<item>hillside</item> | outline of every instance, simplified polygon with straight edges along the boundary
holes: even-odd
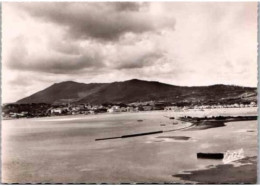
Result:
[[[113,103],[129,103],[139,101],[148,101],[152,100],[157,101],[164,101],[178,103],[202,103],[206,104],[225,103],[247,102],[256,101],[257,90],[254,88],[235,86],[223,85],[218,85],[195,87],[187,87],[170,85],[158,82],[138,80],[139,79],[134,79],[122,82],[104,83],[96,83],[86,84],[69,81],[67,82],[57,83],[49,87],[30,96],[17,101],[17,103],[38,103],[42,102],[47,103],[66,103],[70,102],[85,103],[100,104],[108,102]]]
[[[56,83],[49,87],[30,96],[17,101],[17,103],[49,103],[70,102],[75,102],[85,97],[98,91],[102,86],[107,85],[105,84],[98,84],[92,83],[94,84],[89,84],[79,83],[71,81],[67,81],[67,82]]]

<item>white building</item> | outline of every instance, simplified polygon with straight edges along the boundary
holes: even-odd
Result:
[[[62,108],[53,108],[55,109],[51,109],[51,114],[61,114],[62,112]]]
[[[109,113],[120,112],[121,111],[119,106],[113,106],[109,109],[108,110]]]

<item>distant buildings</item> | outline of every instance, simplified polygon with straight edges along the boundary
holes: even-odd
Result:
[[[101,105],[81,104],[64,104],[60,105],[58,104],[52,105],[43,103],[31,104],[8,104],[2,106],[2,116],[5,118],[21,118],[40,117],[57,115],[69,115],[88,114],[109,113],[132,112],[146,111],[159,110],[172,111],[177,112],[184,111],[189,109],[202,110],[207,109],[230,108],[240,108],[257,107],[257,102],[251,102],[246,104],[244,103],[224,104],[202,105],[196,105],[182,106],[174,105],[170,103],[149,101],[150,102],[138,102],[127,104],[105,104]]]
[[[113,106],[107,110],[110,114],[111,113],[120,112],[121,111],[119,106]]]
[[[172,106],[168,106],[163,109],[166,111],[177,111],[191,109],[199,110],[208,109],[226,108],[244,108],[255,107],[258,105],[254,102],[249,103],[251,104],[244,104],[240,103],[242,104],[237,103],[233,104],[226,104],[210,105],[200,105],[186,106],[182,107]]]
[[[58,108],[54,108],[56,109],[52,109],[50,110],[51,114],[62,114],[62,109]]]
[[[142,106],[144,112],[145,111],[151,111],[153,108],[153,106],[149,105],[145,105],[147,106]]]
[[[127,112],[135,112],[139,111],[139,108],[138,107],[128,106],[126,109]]]

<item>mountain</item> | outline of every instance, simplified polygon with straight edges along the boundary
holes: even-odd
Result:
[[[178,103],[203,103],[205,104],[247,102],[256,101],[257,93],[257,88],[223,85],[218,85],[194,87],[180,86],[176,86],[153,81],[146,81],[135,79],[126,81],[109,83],[93,83],[87,84],[70,81],[56,83],[49,87],[30,96],[17,101],[17,103],[66,103],[70,102],[99,104],[106,103],[128,103],[140,101],[164,101]]]
[[[30,96],[17,101],[17,103],[44,103],[73,102],[77,101],[84,97],[88,96],[90,94],[94,93],[100,89],[98,88],[100,88],[106,84],[98,83],[93,83],[89,84],[79,83],[71,81],[65,81],[67,82],[56,83],[49,87]]]

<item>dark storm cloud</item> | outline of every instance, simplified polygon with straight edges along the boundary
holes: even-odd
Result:
[[[120,38],[120,36],[128,32],[137,33],[141,33],[151,31],[156,31],[165,28],[169,28],[173,29],[175,25],[175,19],[171,17],[159,16],[154,16],[150,14],[147,8],[141,8],[149,6],[147,4],[137,3],[112,2],[102,3],[68,3],[21,3],[16,6],[23,9],[32,16],[40,19],[45,22],[55,23],[56,24],[62,26],[69,36],[75,39],[97,39],[105,41],[114,41]]]

